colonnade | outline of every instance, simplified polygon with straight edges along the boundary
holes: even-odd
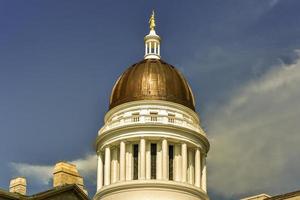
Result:
[[[185,143],[170,143],[166,138],[159,141],[146,140],[144,137],[138,140],[140,141],[130,142],[121,141],[118,145],[110,146],[106,146],[102,152],[98,152],[98,165],[97,190],[114,183],[122,181],[141,180],[148,180],[152,179],[161,180],[170,180],[189,184],[200,188],[206,192],[206,158],[201,152],[199,147],[190,147]]]
[[[145,43],[145,55],[151,54],[155,54],[160,55],[160,44],[156,41],[152,41]]]

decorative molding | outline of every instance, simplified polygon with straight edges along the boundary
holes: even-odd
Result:
[[[144,190],[146,191],[150,190],[163,191],[169,191],[187,194],[187,195],[191,195],[201,199],[202,200],[207,200],[209,199],[205,191],[198,187],[196,187],[187,183],[176,182],[174,181],[152,180],[132,180],[130,181],[123,182],[119,182],[106,186],[103,187],[99,190],[98,190],[94,198],[96,199],[100,199],[103,197],[116,194],[118,193],[122,193],[126,190],[131,192]]]

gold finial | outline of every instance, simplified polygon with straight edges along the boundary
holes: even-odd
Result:
[[[154,30],[156,25],[155,24],[155,13],[153,9],[152,14],[149,20],[149,24],[150,30]]]

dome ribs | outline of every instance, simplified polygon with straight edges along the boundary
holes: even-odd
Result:
[[[132,101],[145,100],[163,100],[181,104],[194,110],[195,110],[193,95],[191,90],[187,82],[183,76],[174,66],[170,65],[163,61],[159,59],[146,59],[133,65],[126,70],[121,76],[115,84],[112,91],[110,104],[109,108],[111,109],[114,107],[124,103]]]

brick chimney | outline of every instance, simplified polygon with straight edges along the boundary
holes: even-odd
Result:
[[[77,169],[76,165],[70,163],[64,162],[60,162],[55,165],[53,175],[53,187],[63,186],[64,185],[71,184],[75,184],[80,188],[87,194],[87,192],[84,188],[83,178],[80,175]]]
[[[24,195],[26,195],[26,188],[27,184],[26,183],[26,179],[23,177],[19,177],[15,178],[10,181],[9,192],[18,193]]]

